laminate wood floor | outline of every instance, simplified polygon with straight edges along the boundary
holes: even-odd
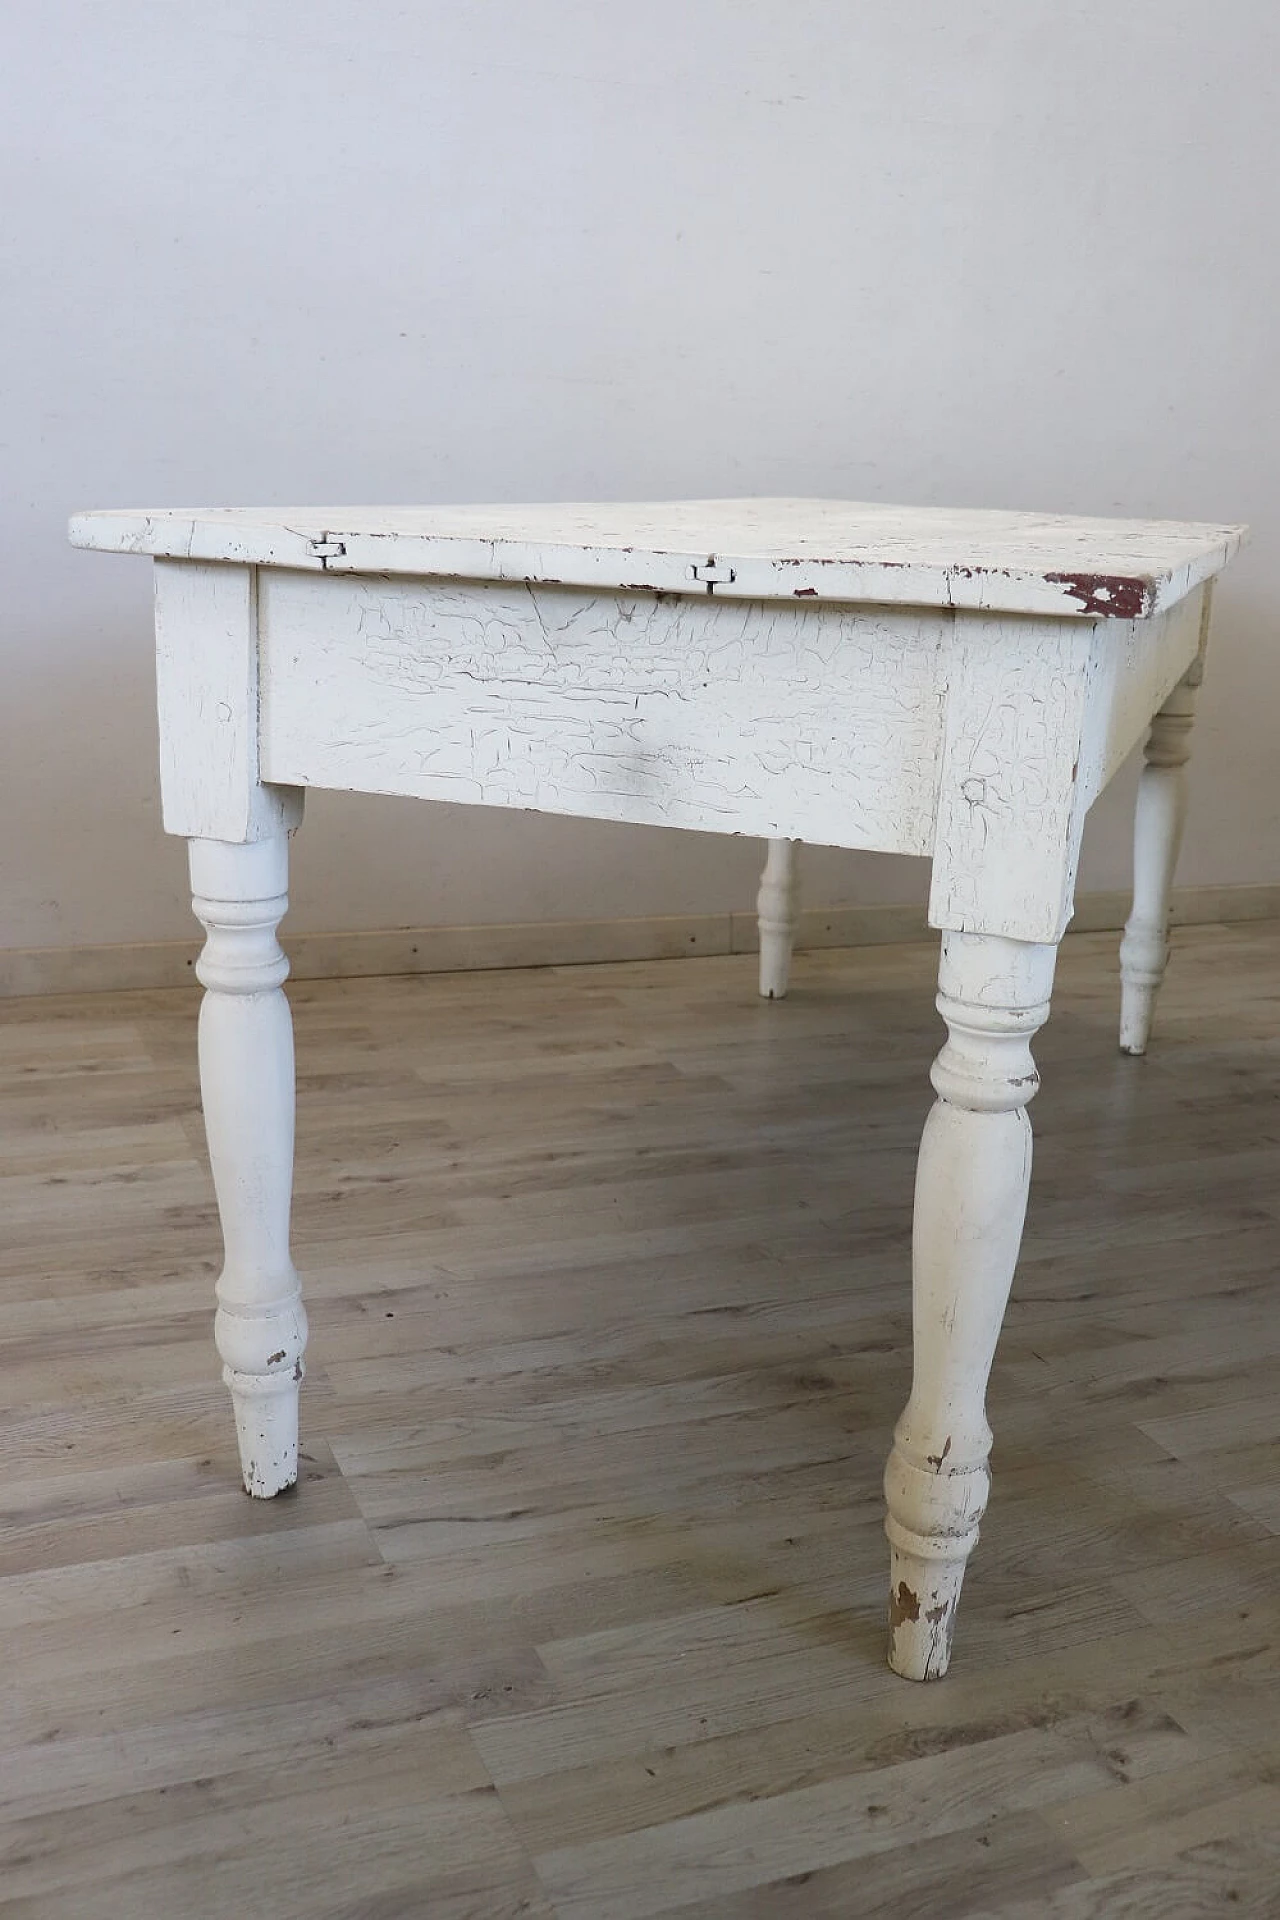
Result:
[[[243,1497],[210,1332],[217,1235],[196,1101],[192,992],[13,1002],[0,1013],[0,1430],[0,1920],[632,1920],[676,1913],[688,1920],[1114,1920],[1280,1914],[1280,926],[1258,924],[1181,932],[1148,1059],[1117,1054],[1115,938],[1068,939],[1053,1017],[1036,1047],[1044,1077],[1027,1244],[991,1386],[996,1493],[967,1583],[951,1677],[917,1688],[885,1669],[881,1469],[909,1376],[909,1233],[913,1163],[937,1044],[932,946],[807,954],[785,1005],[758,1002],[751,957],[298,986],[298,1252],[313,1316],[303,1485],[274,1504]]]

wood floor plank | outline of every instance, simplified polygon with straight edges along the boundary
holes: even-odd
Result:
[[[963,1768],[949,1755],[934,1756],[769,1796],[742,1800],[645,1828],[536,1856],[538,1870],[564,1920],[641,1920],[705,1898],[874,1854],[910,1847],[995,1817],[1078,1795],[1113,1778],[1089,1728],[1027,1729],[969,1748]]]
[[[1080,1884],[1083,1871],[1068,1850],[1054,1844],[1034,1815],[1015,1813],[888,1852],[873,1854],[680,1906],[681,1920],[854,1920],[986,1920],[1016,1901],[1026,1920],[1048,1912],[1054,1895]]]
[[[1037,1158],[1023,1259],[991,1383],[994,1497],[967,1583],[952,1673],[940,1687],[911,1688],[883,1666],[882,1461],[910,1379],[910,1187],[938,1028],[931,945],[801,955],[786,1003],[759,1002],[752,956],[474,975],[304,983],[293,988],[299,1067],[296,1247],[312,1314],[302,1487],[283,1502],[245,1500],[210,1328],[219,1247],[194,1072],[195,991],[83,996],[0,1007],[0,1632],[0,1913],[4,1920],[292,1920],[850,1920],[1158,1920],[1280,1912],[1280,1331],[1274,1292],[1280,1234],[1280,925],[1182,930],[1145,1060],[1117,1056],[1115,939],[1087,934],[1063,943],[1053,1017],[1038,1040]]]

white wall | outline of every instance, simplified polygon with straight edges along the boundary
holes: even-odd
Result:
[[[4,365],[0,700],[4,713],[0,946],[174,938],[189,932],[181,850],[159,834],[154,762],[147,564],[69,551],[64,520],[75,506],[628,497],[770,492],[1252,521],[1255,545],[1225,581],[1199,744],[1185,883],[1280,880],[1280,775],[1272,743],[1280,701],[1276,311],[1280,310],[1280,16],[1266,0],[562,0],[117,0],[6,8],[0,78]],[[633,914],[748,905],[757,849],[696,836],[317,795],[297,852],[292,925],[312,928]],[[810,862],[811,900],[912,898],[924,880],[911,864],[831,853]],[[1124,781],[1092,821],[1082,884],[1124,885],[1129,863]]]

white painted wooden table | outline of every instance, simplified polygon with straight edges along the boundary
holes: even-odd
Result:
[[[1182,767],[1206,637],[1210,583],[1243,537],[1233,528],[760,500],[655,505],[101,512],[73,520],[76,545],[154,556],[164,825],[189,841],[195,911],[206,928],[199,1052],[206,1125],[226,1249],[215,1324],[249,1492],[267,1497],[294,1483],[306,1321],[288,1241],[293,1149],[293,1054],[277,925],[286,907],[287,844],[311,785],[755,835],[772,842],[761,893],[762,991],[784,991],[795,902],[789,843],[800,840],[932,857],[931,924],[943,933],[938,1004],[948,1026],[918,1164],[914,1232],[914,1383],[887,1464],[891,1664],[914,1679],[945,1672],[964,1567],[988,1496],[986,1383],[1019,1249],[1032,1155],[1026,1107],[1038,1084],[1029,1042],[1048,1014],[1057,945],[1069,918],[1085,811],[1150,724],[1137,815],[1135,906],[1122,945],[1121,1046],[1142,1052],[1166,955],[1166,910],[1182,815]]]

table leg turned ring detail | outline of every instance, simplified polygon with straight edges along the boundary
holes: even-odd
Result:
[[[909,1679],[934,1679],[946,1673],[962,1580],[987,1500],[990,1433],[985,1414],[986,1387],[1020,1245],[1031,1167],[1031,1131],[1025,1108],[1039,1084],[1029,1042],[1047,1016],[1057,948],[985,936],[950,933],[944,937],[938,1003],[950,1033],[931,1073],[938,1098],[925,1124],[917,1170],[913,1263],[914,1371],[910,1400],[897,1425],[885,1482],[891,1550],[890,1666]]]
[[[287,835],[282,831],[247,846],[196,839],[189,844],[194,909],[209,936],[195,970],[206,990],[200,1013],[199,1060],[206,1133],[224,1243],[224,1265],[217,1287],[216,1341],[233,1401],[244,1486],[255,1497],[269,1497],[295,1484],[298,1470],[298,1403],[308,1325],[288,1245],[294,1133],[294,1066],[291,1015],[282,987],[289,966],[276,938],[276,927],[287,906]]]

